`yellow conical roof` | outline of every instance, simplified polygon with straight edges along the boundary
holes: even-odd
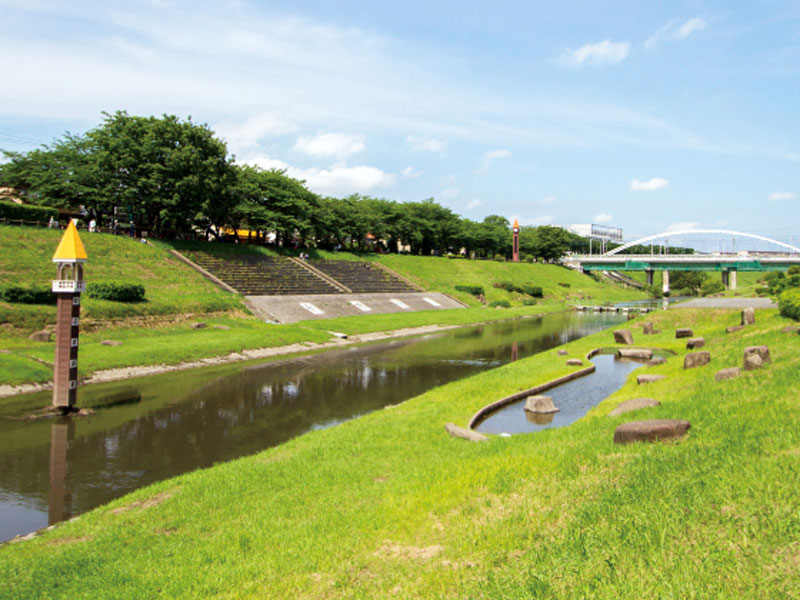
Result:
[[[86,261],[88,258],[73,220],[70,220],[67,228],[53,256],[53,262],[71,262]]]
[[[517,228],[518,230],[519,226],[518,220],[516,217],[513,226],[513,228]]]

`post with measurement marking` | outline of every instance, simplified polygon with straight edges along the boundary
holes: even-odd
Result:
[[[54,369],[54,383],[52,403],[62,414],[73,412],[76,403],[77,389],[77,369],[80,303],[81,292],[85,291],[85,283],[83,279],[83,264],[88,258],[73,221],[71,220],[53,256],[53,262],[57,264],[57,278],[52,283],[52,291],[57,294],[57,314]]]

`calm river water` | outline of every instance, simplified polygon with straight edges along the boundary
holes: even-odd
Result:
[[[89,418],[22,421],[19,416],[49,403],[50,393],[30,394],[4,402],[0,419],[0,542],[77,515],[150,483],[262,450],[314,429],[328,427],[415,396],[433,387],[540,352],[624,321],[624,315],[565,313],[446,331],[441,333],[261,364],[243,363],[84,387],[79,393],[79,405],[106,405]]]

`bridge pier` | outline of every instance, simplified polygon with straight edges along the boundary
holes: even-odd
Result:
[[[721,272],[723,287],[724,285],[725,289],[729,289],[730,281],[729,273],[731,272],[727,271],[723,271]]]
[[[729,275],[730,289],[735,290],[737,289],[737,271],[729,271]]]
[[[646,275],[646,282],[648,286],[652,286],[654,282],[654,270],[647,270],[645,271]]]
[[[668,297],[670,293],[669,282],[669,271],[665,270],[662,273],[662,289],[664,297]]]

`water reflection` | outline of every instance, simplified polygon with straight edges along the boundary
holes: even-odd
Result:
[[[621,322],[625,318],[614,313],[588,314],[569,313],[443,332],[432,335],[263,364],[225,366],[82,388],[79,403],[86,406],[114,405],[97,409],[95,416],[62,422],[31,422],[9,418],[48,402],[47,394],[20,397],[2,407],[0,429],[0,541],[86,511],[144,485],[277,445],[305,432],[326,427],[416,396],[431,388],[530,355]],[[10,415],[8,406],[14,406],[18,414]]]

